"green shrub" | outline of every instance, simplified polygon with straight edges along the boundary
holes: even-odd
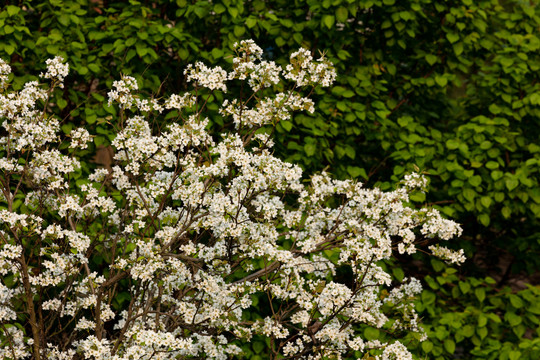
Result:
[[[530,286],[526,289],[516,292],[508,287],[500,289],[495,286],[495,280],[489,277],[481,279],[459,276],[456,269],[445,266],[440,262],[435,260],[433,265],[438,271],[435,275],[424,278],[428,285],[418,300],[417,307],[425,325],[429,340],[421,344],[416,351],[416,355],[420,358],[426,357],[430,359],[451,359],[460,358],[516,360],[521,359],[538,359],[540,355],[540,286]]]
[[[465,225],[465,241],[461,244],[471,255],[475,249],[484,252],[487,266],[493,271],[501,254],[510,251],[514,258],[511,270],[532,272],[539,268],[540,164],[539,90],[540,42],[537,29],[540,23],[540,6],[534,2],[514,0],[454,0],[445,2],[429,0],[335,0],[263,1],[215,0],[211,2],[179,0],[129,1],[50,0],[46,1],[6,1],[0,9],[0,58],[7,59],[19,76],[15,88],[30,79],[28,69],[36,69],[50,54],[62,54],[75,70],[63,92],[55,94],[56,112],[64,120],[62,130],[68,134],[74,126],[83,125],[96,135],[86,154],[89,161],[96,150],[109,145],[114,136],[105,125],[116,110],[102,105],[107,90],[122,70],[127,74],[144,74],[138,81],[144,93],[164,96],[162,89],[180,93],[187,87],[179,70],[196,58],[213,65],[230,61],[231,45],[240,39],[253,38],[268,52],[268,58],[283,64],[290,53],[300,45],[309,47],[316,55],[322,48],[336,65],[340,76],[333,92],[313,94],[323,112],[313,116],[301,115],[277,125],[276,155],[298,163],[310,173],[323,168],[342,178],[351,177],[389,189],[402,174],[416,167],[429,174],[431,179],[430,194],[416,193],[412,200],[435,206]],[[482,275],[482,270],[469,266],[466,274]],[[229,126],[212,118],[210,126],[218,128]],[[207,106],[216,110],[222,99],[217,98]],[[84,173],[93,165],[82,163]],[[162,88],[159,79],[166,79]]]

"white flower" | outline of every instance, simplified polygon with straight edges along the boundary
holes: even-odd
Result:
[[[6,88],[8,80],[8,76],[11,72],[11,67],[2,59],[0,59],[0,91]]]
[[[278,357],[340,358],[353,351],[380,350],[379,359],[412,359],[406,347],[398,341],[365,340],[360,328],[370,326],[425,338],[413,302],[422,289],[419,280],[404,278],[401,284],[393,284],[391,273],[381,265],[395,252],[413,254],[426,238],[448,240],[461,234],[461,228],[435,210],[407,208],[409,190],[427,185],[424,178],[414,174],[404,177],[403,186],[392,192],[365,188],[358,182],[334,180],[326,172],[304,179],[301,168],[272,155],[273,140],[266,128],[291,118],[292,111],[314,111],[314,101],[298,92],[301,86],[327,86],[336,78],[333,66],[324,57],[315,62],[306,48],[293,53],[285,70],[272,62],[262,61],[262,49],[250,39],[236,44],[232,72],[198,63],[185,69],[188,80],[208,89],[226,91],[227,80],[246,81],[247,97],[225,99],[219,113],[208,112],[197,98],[198,90],[160,100],[139,95],[136,79],[127,75],[114,82],[108,97],[109,105],[117,103],[122,109],[114,141],[114,163],[109,170],[78,162],[79,153],[58,142],[59,120],[40,107],[49,91],[32,81],[17,92],[0,90],[0,116],[6,136],[0,142],[4,207],[0,212],[0,319],[5,325],[0,334],[9,346],[0,350],[0,358],[30,358],[32,343],[14,323],[30,328],[28,317],[16,314],[30,297],[44,311],[42,331],[56,331],[63,320],[74,333],[68,334],[71,344],[40,344],[45,358],[62,360],[76,357],[107,360],[201,358],[226,360],[242,353],[236,343],[264,335],[282,346]],[[58,84],[67,73],[68,67],[57,57],[49,61],[46,76]],[[72,130],[70,147],[85,149],[92,136],[83,128]],[[237,130],[218,134],[209,132],[216,116],[228,117]],[[432,253],[453,262],[463,262],[463,253],[432,245]],[[261,299],[271,310],[264,319],[252,315]],[[9,66],[0,61],[0,86],[6,85]],[[342,283],[336,277],[339,267],[351,270]],[[291,90],[271,94],[273,85]],[[281,87],[282,75],[294,86]],[[64,336],[60,334],[52,337],[61,343]],[[164,117],[156,123],[153,116]]]
[[[444,260],[450,263],[454,263],[459,264],[465,262],[466,258],[465,259],[463,248],[458,251],[454,251],[442,246],[436,245],[430,245],[429,248],[435,256],[439,257]]]
[[[60,56],[56,56],[55,58],[46,60],[47,67],[47,71],[45,74],[41,74],[42,77],[49,79],[56,79],[59,83],[59,87],[63,88],[63,84],[64,78],[68,75],[69,71],[69,64],[64,64],[64,59]]]
[[[131,107],[135,99],[132,93],[133,92],[138,90],[138,85],[136,79],[130,76],[123,75],[121,80],[113,81],[113,88],[108,94],[108,104],[110,107],[113,102],[118,102],[123,108],[127,108]]]
[[[294,80],[298,86],[306,86],[306,85],[327,87],[333,83],[336,77],[336,73],[331,63],[323,57],[319,58],[315,63],[311,54],[307,49],[302,48],[290,55],[290,64],[286,66],[284,75],[286,79]]]
[[[210,68],[206,66],[201,62],[197,62],[194,66],[189,64],[183,74],[187,74],[187,82],[195,82],[199,86],[205,87],[211,90],[219,89],[224,92],[228,91],[225,83],[228,78],[227,72],[220,67]]]

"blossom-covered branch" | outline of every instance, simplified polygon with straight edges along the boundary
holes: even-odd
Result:
[[[84,128],[72,130],[69,139],[60,138],[60,122],[50,113],[49,94],[63,83],[68,67],[59,57],[47,62],[50,87],[32,81],[19,91],[9,91],[9,65],[0,61],[0,116],[4,130],[0,143],[0,185],[3,195],[0,213],[0,339],[3,345],[0,354],[3,358],[92,359],[156,359],[199,358],[226,359],[241,354],[240,344],[251,341],[255,335],[272,338],[270,354],[290,358],[320,359],[374,351],[381,359],[412,358],[400,338],[408,333],[417,333],[420,340],[425,338],[411,302],[422,288],[415,278],[396,285],[382,264],[395,252],[413,254],[425,238],[447,240],[461,233],[461,228],[432,209],[407,208],[409,190],[427,185],[420,175],[409,175],[399,189],[389,192],[363,188],[359,182],[334,180],[324,173],[304,181],[300,167],[274,157],[268,128],[290,118],[293,111],[315,111],[313,101],[301,94],[318,86],[330,86],[336,75],[331,63],[323,57],[315,61],[308,50],[300,49],[284,69],[272,62],[262,61],[262,50],[250,40],[238,43],[231,72],[199,63],[186,69],[187,80],[192,81],[196,91],[159,100],[143,98],[133,77],[125,76],[114,83],[108,101],[120,107],[112,170],[97,168],[75,185],[73,176],[81,167],[78,151],[87,147],[93,136]],[[235,130],[219,134],[209,133],[205,105],[210,93],[225,92],[246,81],[252,92],[249,96],[226,99],[218,113],[234,123]],[[463,254],[437,245],[430,248],[434,254],[453,262],[463,262]],[[366,327],[383,328],[390,337],[369,342],[360,330]],[[164,121],[172,110],[179,113],[160,133],[152,128],[150,118],[155,115]],[[353,277],[344,283],[335,278],[338,266],[349,269]]]

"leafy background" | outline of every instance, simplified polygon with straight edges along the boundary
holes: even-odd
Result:
[[[142,91],[156,97],[188,89],[182,72],[187,64],[200,60],[207,64],[228,66],[233,42],[252,37],[264,50],[267,58],[281,64],[299,45],[327,55],[336,65],[339,76],[333,90],[316,92],[318,111],[312,116],[300,113],[290,121],[277,124],[276,155],[301,165],[309,175],[324,169],[341,178],[352,178],[389,190],[405,173],[419,168],[430,178],[430,193],[415,193],[412,201],[436,207],[464,226],[464,236],[455,246],[465,248],[470,261],[457,270],[419,256],[412,264],[399,264],[406,271],[424,279],[426,288],[418,302],[430,339],[414,350],[418,358],[540,359],[540,289],[539,285],[540,253],[540,123],[540,38],[540,10],[537,1],[511,0],[433,0],[293,0],[135,1],[79,0],[5,1],[0,9],[0,57],[9,62],[17,76],[16,87],[34,78],[35,69],[44,68],[44,59],[61,54],[72,68],[64,90],[55,94],[57,116],[64,120],[62,129],[67,135],[74,126],[84,125],[96,136],[90,149],[83,153],[83,173],[94,166],[110,166],[110,141],[115,137],[103,125],[115,111],[103,104],[109,87],[122,73],[137,76]],[[245,346],[245,358],[264,358],[266,344],[263,338]],[[215,116],[211,127],[230,126]],[[221,100],[217,96],[208,108],[216,110]],[[404,272],[399,268],[394,273],[398,280]],[[366,332],[367,338],[381,335]]]

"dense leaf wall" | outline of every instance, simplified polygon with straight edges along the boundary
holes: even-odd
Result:
[[[431,185],[429,194],[416,193],[415,201],[436,206],[465,226],[464,246],[502,282],[511,276],[511,270],[534,272],[540,264],[540,183],[540,83],[540,40],[538,36],[540,8],[535,1],[501,0],[462,1],[396,0],[220,1],[131,1],[83,0],[15,1],[6,1],[0,12],[0,57],[8,61],[17,74],[29,73],[53,55],[64,55],[72,69],[63,94],[58,93],[57,101],[67,134],[75,124],[85,124],[96,136],[87,158],[109,144],[114,135],[101,126],[115,110],[101,105],[109,85],[123,73],[139,76],[142,90],[159,97],[165,91],[182,92],[186,86],[182,71],[189,62],[203,58],[208,64],[227,64],[232,44],[241,39],[252,38],[266,50],[270,59],[280,63],[300,45],[310,48],[314,54],[324,51],[338,68],[338,85],[329,93],[316,93],[320,111],[313,116],[299,115],[290,121],[279,124],[277,150],[280,156],[300,164],[311,173],[325,168],[341,178],[352,177],[389,189],[406,172],[417,168],[430,175]],[[229,126],[216,117],[212,126]],[[96,161],[107,164],[107,151]],[[502,257],[510,259],[501,264]]]

